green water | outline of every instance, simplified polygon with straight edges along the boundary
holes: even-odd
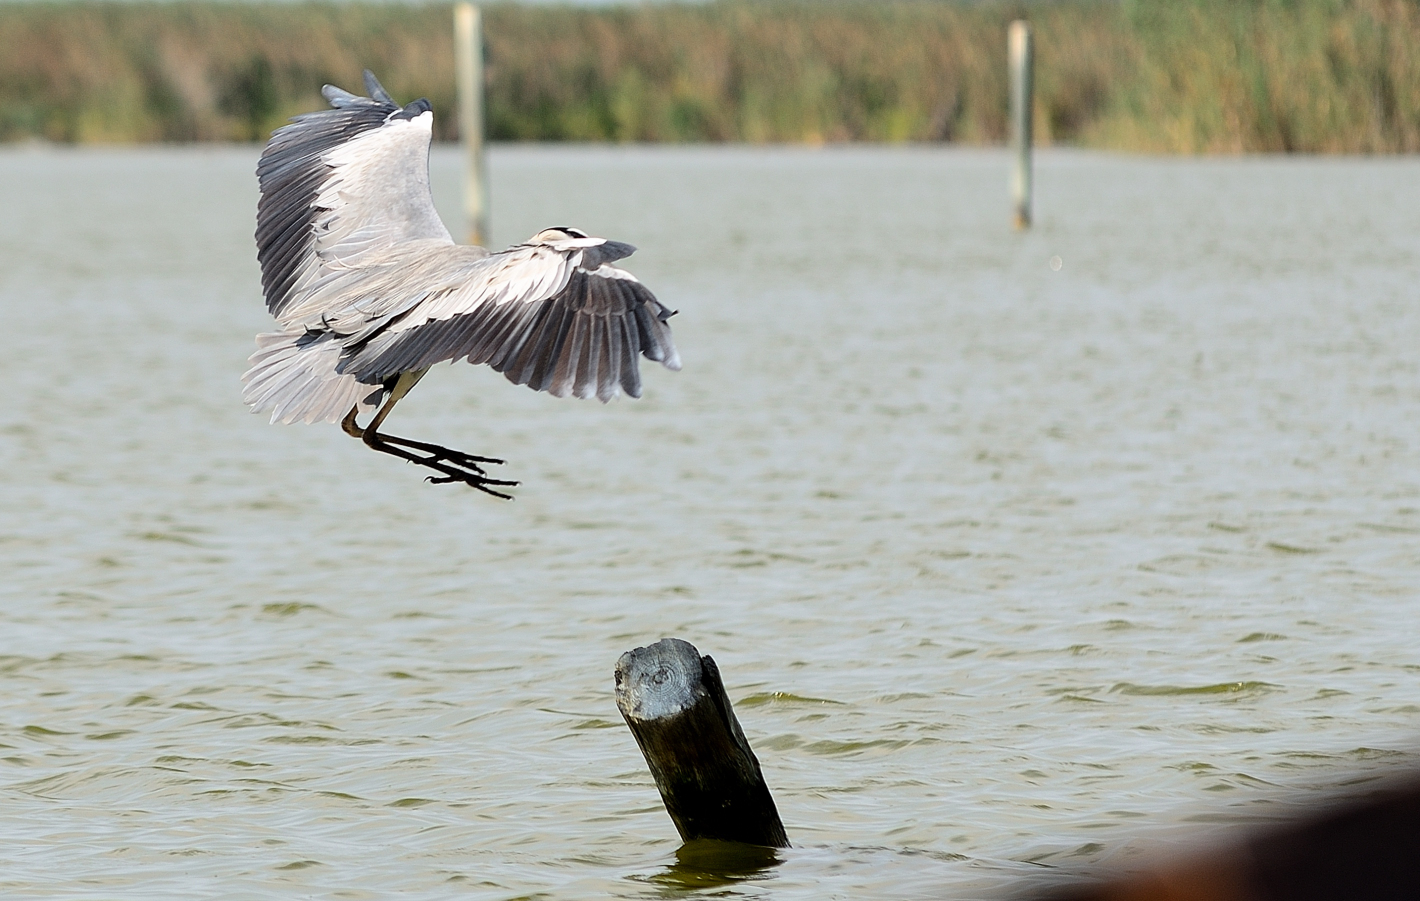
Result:
[[[1037,229],[1010,232],[1004,154],[916,149],[498,148],[492,154],[494,237],[508,244],[549,225],[572,225],[639,245],[628,265],[672,307],[683,372],[646,367],[646,398],[604,405],[540,396],[468,365],[434,369],[389,421],[393,431],[507,459],[518,500],[503,504],[368,451],[330,426],[270,426],[240,406],[239,378],[255,332],[267,328],[252,246],[255,148],[80,151],[16,148],[0,152],[0,366],[7,388],[0,416],[0,888],[7,896],[177,898],[657,898],[707,895],[780,899],[977,897],[1092,862],[1118,863],[1274,810],[1270,799],[1409,760],[1420,704],[1420,652],[1413,637],[1420,575],[1420,372],[1420,163],[1412,160],[1171,160],[1051,152],[1039,157]],[[771,865],[717,871],[676,855],[678,841],[611,695],[619,653],[671,634],[716,657],[794,844]],[[452,221],[459,204],[456,155],[435,151],[437,200]]]

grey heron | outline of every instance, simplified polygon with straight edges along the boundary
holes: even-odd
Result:
[[[510,497],[496,489],[518,483],[489,477],[484,465],[504,462],[378,431],[393,408],[435,363],[460,359],[490,366],[513,382],[560,397],[571,395],[608,401],[619,393],[640,397],[639,355],[676,371],[681,365],[666,322],[673,313],[630,273],[614,264],[636,248],[565,227],[547,228],[524,242],[498,252],[454,242],[433,206],[428,166],[433,114],[425,98],[400,108],[369,71],[365,71],[366,98],[327,84],[321,92],[333,108],[301,115],[273,133],[258,162],[259,198],[256,235],[265,301],[280,330],[258,336],[242,398],[256,412],[271,409],[271,422],[340,422],[344,431],[373,449],[435,471],[432,482],[460,482],[501,498]],[[365,427],[357,419],[374,412]]]

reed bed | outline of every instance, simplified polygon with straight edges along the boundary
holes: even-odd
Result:
[[[1153,152],[1409,152],[1420,149],[1420,5],[1411,0],[1068,0],[1029,2],[719,0],[711,3],[573,8],[496,3],[485,6],[488,132],[494,140],[652,142],[1000,142],[1006,138],[1005,24],[1024,14],[1038,33],[1036,132],[1040,141]],[[320,106],[319,84],[358,87],[361,68],[373,68],[397,98],[429,97],[439,114],[439,137],[456,137],[450,6],[446,5],[179,3],[43,3],[0,6],[0,139],[92,143],[260,140],[292,114]]]

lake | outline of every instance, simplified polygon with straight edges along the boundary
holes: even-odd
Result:
[[[1169,159],[1052,150],[1037,155],[1035,229],[1011,231],[1005,151],[916,148],[498,147],[491,149],[493,239],[501,246],[561,224],[639,245],[627,265],[671,307],[683,372],[645,364],[643,400],[556,400],[464,364],[436,367],[390,419],[390,431],[505,459],[517,500],[501,502],[369,451],[331,426],[271,426],[240,404],[240,377],[265,315],[253,246],[256,147],[0,150],[0,368],[8,388],[0,414],[0,890],[9,897],[258,898],[977,898],[1094,864],[1120,866],[1286,810],[1297,793],[1413,763],[1420,702],[1420,302],[1420,159]],[[682,637],[716,660],[793,842],[769,867],[706,873],[676,858],[679,841],[613,697],[612,668],[621,652],[666,636]],[[460,200],[456,150],[433,153],[436,200],[457,235]]]

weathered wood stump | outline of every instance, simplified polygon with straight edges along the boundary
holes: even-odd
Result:
[[[684,641],[670,638],[622,654],[615,667],[616,702],[645,758],[669,814],[683,840],[713,839],[770,847],[786,847],[790,844],[758,763],[735,716],[715,662]]]

